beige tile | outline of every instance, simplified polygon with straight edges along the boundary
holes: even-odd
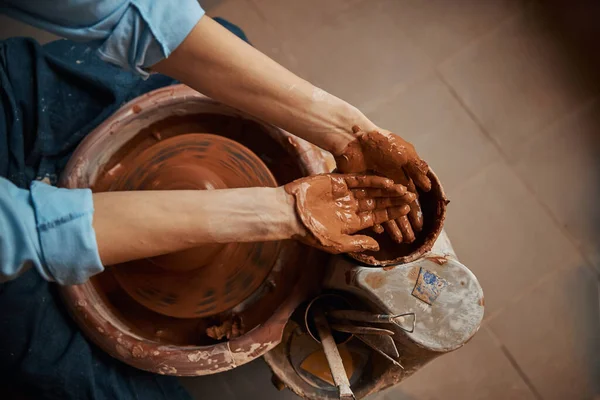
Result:
[[[517,303],[508,308],[490,322],[490,327],[494,333],[505,346],[521,369],[544,399],[597,399],[600,394],[600,314],[598,300],[598,279],[591,273],[589,268],[582,266],[578,268],[568,268],[555,274],[529,293]]]
[[[285,37],[291,38],[304,36],[320,26],[336,15],[345,11],[366,0],[304,0],[300,1],[278,0],[250,0],[257,6],[261,14],[277,29],[278,33]]]
[[[582,248],[584,252],[600,270],[600,214],[598,207],[598,200],[600,193],[600,138],[598,131],[600,124],[600,101],[596,100],[589,103],[576,112],[562,119],[537,136],[519,155],[516,165],[517,172],[543,203],[547,205],[556,219],[564,226]]]
[[[225,0],[198,0],[199,3],[204,10],[208,12],[215,7],[224,1]]]
[[[465,180],[473,176],[486,166],[499,161],[500,155],[490,140],[483,134],[475,123],[449,91],[446,85],[433,75],[411,86],[392,100],[379,106],[374,111],[366,113],[375,123],[400,135],[414,144],[421,157],[429,163],[439,176],[448,195]]]
[[[393,15],[394,7],[384,2],[361,2],[326,19],[312,29],[308,29],[302,34],[295,34],[279,28],[278,33],[289,46],[297,63],[296,72],[307,78],[313,83],[361,108],[376,100],[390,95],[403,86],[430,72],[432,68],[428,59],[407,37],[399,28]],[[310,15],[318,15],[320,11],[316,8],[311,8]]]
[[[207,13],[212,17],[222,17],[237,25],[243,29],[252,45],[262,52],[289,69],[293,69],[295,65],[293,59],[286,50],[279,36],[269,22],[264,19],[250,0],[224,0],[212,6]]]
[[[482,1],[466,0],[427,0],[388,0],[396,6],[397,10],[395,15],[400,26],[427,54],[436,63],[440,62],[474,40],[496,27],[505,20],[520,10],[525,2],[524,0],[486,0]]]
[[[465,183],[452,194],[452,201],[449,205],[446,226],[448,234],[460,260],[473,271],[480,281],[485,295],[486,313],[485,318],[489,318],[524,293],[542,277],[561,267],[577,265],[581,264],[581,258],[577,250],[555,224],[551,218],[521,182],[516,174],[505,163],[496,163],[483,170],[480,174]]]
[[[545,19],[536,7],[530,7],[527,11],[510,19],[489,34],[444,62],[440,68],[441,73],[490,134],[499,144],[509,158],[535,133],[589,98],[595,91],[583,71],[562,47],[560,38],[553,35],[556,28]]]
[[[485,328],[482,328],[469,343],[462,348],[452,353],[440,357],[429,364],[395,388],[386,393],[387,400],[409,399],[413,400],[456,399],[467,400],[484,399],[488,400],[503,399],[536,399]]]

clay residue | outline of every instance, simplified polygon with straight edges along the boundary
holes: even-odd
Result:
[[[408,274],[408,279],[412,281],[416,281],[419,275],[420,267],[416,266],[412,268],[411,269]]]
[[[377,289],[384,285],[386,281],[385,275],[383,273],[375,272],[373,273],[369,273],[365,278],[365,283],[373,289]]]
[[[431,257],[426,257],[426,259],[435,263],[441,266],[442,265],[446,264],[448,262],[447,258],[446,258],[442,256],[429,256]]]
[[[206,335],[211,338],[217,340],[221,340],[224,338],[228,339],[228,340],[236,338],[240,336],[244,333],[244,326],[242,321],[238,316],[233,316],[228,319],[217,325],[209,326],[211,327],[206,328]]]

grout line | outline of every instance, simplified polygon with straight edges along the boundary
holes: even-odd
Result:
[[[549,271],[541,276],[538,280],[525,288],[515,295],[507,302],[501,307],[486,317],[484,313],[484,320],[482,321],[482,325],[487,325],[510,307],[527,297],[530,296],[532,291],[537,289],[545,284],[556,276],[557,276],[565,272],[572,267],[568,267],[561,265],[553,271]]]
[[[520,377],[535,397],[539,400],[544,400],[543,396],[539,393],[529,378],[521,368],[517,362],[507,348],[502,344],[500,344],[500,349],[508,360],[509,362]]]
[[[263,12],[260,7],[256,4],[254,0],[246,0],[246,2],[253,11],[257,14],[259,18],[271,33],[276,36],[275,40],[279,45],[281,53],[283,57],[287,58],[287,60],[294,69],[298,68],[298,62],[295,56],[288,46],[287,41],[284,40],[270,20]],[[276,60],[273,60],[279,64],[281,63]],[[272,58],[268,54],[267,57]]]
[[[450,93],[453,98],[457,101],[462,108],[477,126],[484,136],[488,138],[503,157],[506,161],[507,157],[503,150],[497,141],[489,132],[484,125],[474,113],[463,100],[454,87],[448,82],[444,76],[439,70],[438,68],[435,68],[435,74],[442,82],[446,87]]]
[[[551,220],[555,225],[563,236],[575,249],[583,259],[588,268],[590,268],[598,275],[598,270],[590,258],[575,238],[563,225],[556,217],[547,204],[540,199],[533,189],[521,176],[514,168],[513,163],[499,144],[492,136],[482,123],[462,99],[454,88],[436,68],[436,74],[440,80],[444,83],[451,94],[481,131],[491,142],[496,149],[507,166],[517,177],[520,183],[525,187],[527,191],[535,200],[538,205]],[[597,95],[592,98],[582,102],[575,107],[570,111],[558,118],[553,120],[543,127],[538,130],[539,134],[534,137],[539,137],[542,131],[550,127],[590,106],[593,102],[598,100]]]
[[[543,396],[539,393],[535,386],[531,381],[527,375],[520,366],[512,354],[508,349],[501,341],[493,331],[490,326],[486,331],[505,356],[513,368],[517,373],[522,380],[532,393],[536,399],[540,400],[544,400]]]

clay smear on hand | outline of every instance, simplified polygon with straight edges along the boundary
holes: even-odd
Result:
[[[363,173],[369,170],[393,179],[412,179],[418,187],[427,192],[432,187],[427,175],[429,168],[426,162],[418,156],[413,145],[400,137],[391,133],[384,133],[377,131],[364,133],[357,127],[353,127],[358,139],[349,144],[342,154],[335,158],[341,171],[352,173]]]
[[[407,188],[384,177],[359,175],[326,174],[303,178],[286,185],[285,191],[294,196],[296,212],[307,232],[299,240],[332,253],[357,252],[380,249],[378,243],[371,237],[352,234],[377,224],[406,215],[410,210],[408,204],[414,201],[415,194],[407,192]]]
[[[349,144],[342,154],[335,157],[340,171],[346,172],[362,172],[373,171],[407,187],[408,191],[418,195],[415,185],[427,192],[431,189],[431,183],[427,175],[429,167],[416,153],[413,145],[396,135],[375,131],[366,133],[361,131],[358,127],[353,127],[358,139]],[[409,243],[415,241],[415,233],[422,231],[423,221],[421,208],[417,198],[410,206],[410,211],[408,215],[385,223],[384,226],[392,238],[398,243],[404,242]],[[374,230],[380,234],[383,230],[381,225],[376,225]]]

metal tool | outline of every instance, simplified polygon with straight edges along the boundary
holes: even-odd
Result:
[[[393,340],[390,336],[380,335],[372,335],[356,334],[355,337],[361,341],[373,350],[387,359],[395,365],[403,369],[405,368],[395,359],[399,357],[398,351],[395,344]]]
[[[325,314],[321,308],[314,307],[313,313],[315,325],[327,360],[336,386],[337,386],[340,399],[356,399],[350,387],[348,376],[347,377],[341,357],[327,321]]]
[[[371,323],[390,323],[409,333],[413,333],[415,328],[416,320],[416,316],[414,312],[398,314],[375,314],[367,311],[351,310],[333,310],[328,312],[328,316],[339,320],[347,320]],[[410,329],[405,328],[402,324],[407,317],[411,318],[412,322]]]
[[[330,325],[331,329],[341,332],[354,334],[373,335],[379,336],[383,335],[386,336],[390,336],[395,335],[393,331],[386,329],[367,326],[359,326],[347,323],[333,323]]]

